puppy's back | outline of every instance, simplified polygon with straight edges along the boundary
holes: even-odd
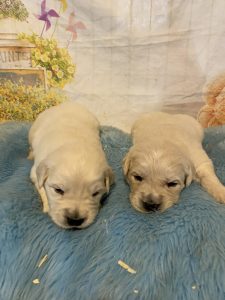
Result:
[[[60,132],[61,130],[65,130],[65,126],[68,127],[78,127],[82,126],[82,128],[88,125],[88,127],[92,126],[94,130],[98,130],[100,125],[98,121],[93,114],[92,114],[83,106],[77,103],[70,101],[68,101],[58,105],[50,108],[42,112],[37,118],[34,122],[29,132],[29,140],[30,144],[32,144],[34,136],[42,133],[44,136],[48,130],[52,130]]]
[[[203,135],[203,130],[200,124],[192,117],[188,115],[180,114],[174,114],[174,115],[162,112],[151,112],[153,113],[148,113],[141,116],[133,125],[132,130],[132,134],[134,141],[138,141],[147,139],[151,138],[158,139],[169,139],[173,140],[178,139],[195,140],[202,141]]]
[[[35,160],[39,161],[46,157],[50,153],[64,145],[74,143],[78,145],[89,143],[98,144],[99,138],[99,121],[83,106],[73,102],[66,102],[64,103],[50,108],[40,114],[33,124],[29,133],[29,142],[31,146],[31,150]]]

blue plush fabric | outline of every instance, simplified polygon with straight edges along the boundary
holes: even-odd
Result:
[[[80,300],[84,299],[103,300],[145,299],[150,300],[181,300],[186,299],[225,300],[225,205],[217,204],[199,185],[194,183],[183,192],[179,203],[164,213],[144,214],[139,213],[132,208],[128,200],[129,189],[123,179],[121,161],[131,143],[129,136],[114,128],[103,128],[102,139],[109,161],[116,174],[116,183],[112,190],[95,223],[87,229],[74,231],[66,231],[53,224],[49,217],[41,212],[41,205],[38,195],[29,179],[29,173],[32,162],[26,159],[28,151],[27,136],[29,125],[18,123],[8,123],[0,125],[0,300]],[[214,162],[218,176],[225,182],[225,127],[219,127],[206,131],[205,148]],[[131,274],[116,264],[120,258],[138,272]],[[46,254],[50,257],[41,268],[37,268],[38,261]],[[34,278],[39,278],[40,284],[35,286],[32,282]]]

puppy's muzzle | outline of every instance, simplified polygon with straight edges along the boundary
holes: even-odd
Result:
[[[147,212],[153,212],[159,210],[160,206],[160,204],[151,203],[145,202],[142,201],[142,205],[143,209]]]
[[[66,211],[65,214],[65,219],[67,223],[68,226],[73,227],[77,227],[81,226],[85,221],[87,219],[83,217],[79,215],[80,214],[76,211],[72,212],[73,213]]]
[[[141,200],[142,205],[143,209],[147,212],[152,212],[156,211],[160,209],[162,197],[157,195],[150,194],[148,195],[143,197]]]

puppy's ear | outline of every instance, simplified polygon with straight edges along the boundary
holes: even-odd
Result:
[[[111,168],[109,167],[108,167],[105,172],[104,175],[105,184],[107,192],[108,193],[110,189],[110,187],[114,182],[114,174]]]
[[[129,169],[130,165],[130,152],[128,152],[125,156],[122,163],[123,171],[125,176],[129,175],[128,174]]]
[[[194,169],[193,165],[189,162],[188,161],[185,165],[185,175],[184,184],[186,187],[189,186],[194,178]]]
[[[36,170],[36,172],[38,183],[39,188],[43,187],[44,183],[46,180],[48,176],[48,168],[46,163],[44,159],[43,161],[41,161]]]

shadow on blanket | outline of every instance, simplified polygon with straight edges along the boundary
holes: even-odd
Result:
[[[0,300],[65,300],[69,299],[118,300],[123,299],[170,300],[196,299],[225,300],[225,205],[218,204],[198,185],[194,183],[182,193],[181,201],[163,214],[141,214],[132,209],[128,199],[128,186],[124,183],[121,167],[121,161],[131,142],[129,136],[114,128],[102,128],[102,139],[108,158],[116,174],[116,184],[110,194],[95,223],[85,230],[65,231],[53,224],[49,217],[41,212],[41,205],[36,192],[29,179],[31,162],[26,159],[28,151],[27,136],[29,125],[20,123],[8,123],[0,125]],[[218,176],[225,182],[225,127],[219,127],[206,131],[205,148],[214,162]],[[119,258],[136,270],[136,274],[129,273],[117,264]],[[46,253],[49,259],[38,269],[37,264]],[[34,285],[31,281],[37,277],[41,284]]]

